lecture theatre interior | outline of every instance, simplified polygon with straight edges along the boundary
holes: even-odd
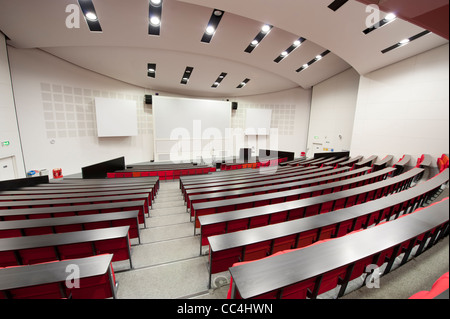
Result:
[[[179,301],[173,313],[198,315],[273,313],[272,304],[303,305],[321,300],[375,300],[448,299],[449,277],[449,0],[282,0],[272,1],[250,0],[0,0],[0,306],[10,299],[155,299]]]

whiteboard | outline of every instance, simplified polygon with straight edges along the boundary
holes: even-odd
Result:
[[[217,135],[221,135],[220,138],[225,137],[225,129],[230,128],[231,118],[231,102],[211,100],[195,99],[155,96],[152,96],[152,103],[154,122],[154,133],[156,139],[178,139],[181,137],[184,139],[202,139],[203,135],[211,133]]]
[[[272,109],[246,109],[245,130],[245,135],[269,135],[270,131],[272,113]]]
[[[95,97],[95,105],[98,137],[130,136],[138,136],[137,117],[137,102],[130,100],[121,100]]]

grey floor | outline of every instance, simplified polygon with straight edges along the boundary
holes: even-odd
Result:
[[[118,284],[117,297],[123,299],[225,299],[228,291],[230,275],[227,271],[216,275],[212,278],[212,289],[208,289],[209,276],[208,267],[208,255],[200,255],[200,239],[198,235],[194,235],[194,225],[190,221],[179,187],[179,181],[161,181],[161,186],[147,220],[147,229],[141,229],[141,244],[132,246],[132,253],[133,269],[130,270],[127,262],[113,263]],[[412,259],[406,264],[394,270],[380,279],[380,288],[369,289],[365,287],[357,289],[345,295],[342,299],[405,299],[420,290],[429,290],[434,281],[449,269],[449,239],[447,237],[438,244],[418,257]],[[322,298],[334,298],[333,293],[318,296]],[[440,197],[448,195],[448,188]],[[137,244],[136,239],[131,242]]]

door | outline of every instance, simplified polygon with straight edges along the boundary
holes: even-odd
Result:
[[[8,157],[4,158],[0,158],[0,181],[5,180],[15,179],[16,177],[14,166],[14,161],[13,157]]]

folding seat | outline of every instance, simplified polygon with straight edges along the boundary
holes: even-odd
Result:
[[[88,257],[95,255],[95,252],[93,246],[90,242],[86,242],[84,243],[78,243],[74,244],[60,245],[57,247],[59,255],[62,261],[63,260],[68,259],[72,259]]]
[[[107,176],[107,178],[115,178],[115,174],[117,173],[109,173],[108,171]]]
[[[58,258],[56,254],[55,247],[41,247],[37,248],[34,248],[19,250],[19,254],[23,265],[28,265],[58,260]]]
[[[138,226],[136,223],[136,219],[134,218],[129,218],[125,219],[115,220],[111,221],[111,227],[117,227],[126,226],[130,226],[129,231],[128,233],[130,238],[138,238],[139,236],[139,231]]]
[[[267,257],[270,252],[271,243],[271,240],[266,241],[248,245],[244,246],[244,261],[248,261],[255,260]]]
[[[286,197],[278,197],[274,198],[270,200],[270,204],[273,204],[282,203],[286,201]]]
[[[317,239],[318,232],[316,229],[308,231],[304,232],[303,232],[298,235],[297,243],[295,248],[300,248],[308,246],[314,243]]]
[[[150,177],[151,176],[151,172],[142,172],[140,173],[141,175],[139,176],[144,177]]]
[[[61,299],[65,297],[61,295],[60,287],[59,283],[51,283],[47,284],[33,286],[14,289],[9,290],[10,296],[14,299]]]
[[[166,178],[166,172],[164,171],[161,171],[157,172],[157,173],[160,180],[165,180]]]
[[[0,238],[8,238],[21,237],[22,235],[21,230],[19,229],[13,229],[9,230],[0,230]]]
[[[129,253],[128,248],[129,250],[129,240],[128,235],[126,238],[122,238],[103,240],[94,242],[94,244],[97,254],[114,254],[112,261],[118,261],[130,259]]]
[[[303,218],[305,210],[305,208],[297,208],[299,209],[294,209],[289,211],[288,216],[288,220],[291,220]]]
[[[307,299],[308,291],[312,291],[314,289],[316,281],[316,277],[309,279],[283,288],[281,298],[284,299]]]
[[[236,248],[230,249],[223,251],[213,253],[212,262],[211,261],[211,248],[210,251],[209,262],[210,270],[212,274],[228,270],[229,266],[233,264],[240,261],[242,253],[242,247],[238,247]]]
[[[141,172],[132,172],[132,176],[133,178],[137,177],[141,177]]]
[[[66,295],[73,299],[105,299],[110,298],[114,296],[114,292],[112,290],[115,285],[115,276],[113,272],[112,277],[113,283],[110,282],[110,277],[108,273],[98,276],[80,278],[79,283],[79,288],[66,288]],[[111,271],[113,271],[111,265]]]
[[[195,175],[196,171],[195,169],[189,169],[188,171],[188,175]]]
[[[357,201],[361,196],[359,195],[355,195],[348,197],[346,202],[345,207],[350,207],[354,205],[356,205]]]
[[[21,220],[27,220],[26,215],[14,215],[10,216],[4,216],[2,217],[4,221],[8,221]],[[27,215],[30,216],[32,215]]]
[[[168,170],[170,171],[166,171],[166,180],[173,180],[174,178],[173,174],[173,170]]]
[[[285,250],[293,249],[295,245],[297,234],[293,234],[293,235],[286,236],[281,238],[277,238],[273,240],[273,243],[272,254]]]
[[[74,224],[72,225],[66,225],[54,226],[55,233],[64,233],[71,232],[80,231],[84,230],[82,224]]]
[[[302,192],[300,195],[299,199],[303,199],[311,197],[312,193],[310,192]]]
[[[202,226],[201,229],[202,245],[206,245],[209,244],[207,237],[210,236],[218,235],[223,234],[225,233],[226,223],[216,223],[218,224],[213,224]]]
[[[293,195],[285,197],[285,201],[284,199],[285,202],[297,200],[299,199],[299,194],[294,194],[296,195]]]
[[[308,217],[318,215],[321,204],[314,204],[316,205],[311,205],[307,207],[306,206],[305,215],[304,217]]]
[[[248,219],[237,219],[239,220],[235,220],[227,222],[227,228],[226,233],[229,233],[242,230],[248,229]]]
[[[345,204],[347,200],[347,198],[341,198],[337,200],[336,200],[334,204],[333,210],[336,210],[341,209],[345,207]]]
[[[49,226],[45,227],[40,227],[30,228],[24,229],[25,236],[32,236],[50,234],[55,233],[53,232],[53,228]]]
[[[270,224],[274,224],[284,222],[288,219],[287,218],[288,211],[281,211],[283,212],[278,212],[270,215]]]
[[[149,174],[150,172],[150,177],[154,177],[158,176],[158,172],[156,171],[150,171]]]
[[[115,177],[117,178],[121,178],[125,177],[125,173],[115,173]]]
[[[19,265],[19,264],[13,251],[3,251],[1,252],[0,253],[0,267],[7,267]]]
[[[322,227],[320,230],[318,241],[332,238],[336,231],[336,225],[328,225],[330,226]]]
[[[175,170],[173,176],[174,179],[180,179],[181,174],[181,170]]]
[[[235,209],[235,205],[226,205],[228,206],[223,206],[215,208],[213,208],[214,212],[221,213],[221,212],[225,212],[234,211]],[[210,211],[210,209],[204,209],[206,210],[202,210],[202,212],[205,211]]]
[[[268,225],[269,221],[270,215],[266,214],[264,215],[256,216],[251,218],[249,223],[249,227],[247,228],[253,228],[260,227]]]
[[[109,221],[100,221],[98,222],[93,222],[85,223],[84,225],[84,229],[86,230],[90,230],[107,228],[111,227],[111,222]]]
[[[320,210],[320,214],[322,214],[327,213],[331,211],[334,204],[334,201],[328,201],[330,202],[326,202],[321,205]]]
[[[52,218],[52,215],[49,213],[45,214],[31,214],[29,215],[29,219],[39,219],[48,218]]]

